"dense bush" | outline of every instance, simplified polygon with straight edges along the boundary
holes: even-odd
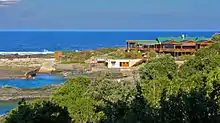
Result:
[[[41,100],[37,100],[30,103],[26,101],[22,100],[23,101],[19,102],[19,106],[18,107],[14,109],[3,118],[3,122],[6,123],[70,123],[71,121],[71,119],[67,110],[66,109],[59,106],[55,103],[53,103],[49,101]]]
[[[64,57],[62,59],[62,63],[66,64],[73,63],[85,63],[85,61],[93,57],[99,58],[99,57],[103,58],[116,59],[131,59],[142,58],[142,54],[136,51],[129,52],[125,52],[125,50],[124,49],[114,48],[104,48],[100,49],[94,50],[89,50],[80,52],[70,51],[64,51],[63,53]]]
[[[103,115],[102,112],[95,112],[95,106],[98,105],[96,101],[90,98],[85,96],[86,91],[87,92],[89,85],[90,87],[91,81],[87,78],[83,77],[79,77],[77,78],[73,78],[66,81],[64,85],[55,92],[52,96],[52,101],[58,104],[63,107],[67,107],[68,110],[72,119],[72,121],[77,122],[85,122],[88,120],[92,121],[96,121],[99,120],[102,115]]]

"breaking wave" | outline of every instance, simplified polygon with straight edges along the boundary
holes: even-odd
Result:
[[[51,51],[45,50],[41,52],[30,52],[32,51],[28,52],[0,52],[0,55],[11,55],[15,54],[22,55],[28,55],[41,54],[52,54],[55,52]]]

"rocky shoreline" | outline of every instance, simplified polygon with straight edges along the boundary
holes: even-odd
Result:
[[[55,85],[48,85],[41,88],[27,89],[23,89],[12,87],[1,87],[0,90],[0,101],[5,101],[18,100],[23,98],[26,99],[30,99],[45,98],[49,98],[49,96],[61,86],[63,85],[55,84],[57,85],[53,84]]]
[[[12,59],[0,58],[0,80],[11,79],[25,79],[25,75],[26,73],[37,69],[40,68],[40,72],[45,73],[45,72],[48,73],[54,70],[53,66],[54,66],[55,63],[53,62],[55,61],[54,58],[16,58]]]

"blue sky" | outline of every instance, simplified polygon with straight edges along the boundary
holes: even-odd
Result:
[[[201,30],[199,29],[208,30],[220,30],[220,6],[220,0],[22,0],[17,3],[6,7],[0,7],[0,29],[3,30],[7,29],[12,30],[33,30],[37,29],[50,30],[59,30],[63,29],[80,30],[87,29],[91,30],[95,29],[102,30],[106,30],[110,29],[115,30],[134,30],[139,29],[152,30]]]

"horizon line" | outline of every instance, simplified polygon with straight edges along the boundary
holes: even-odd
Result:
[[[71,29],[61,30],[56,30],[42,29],[30,30],[32,29],[28,30],[23,29],[17,30],[1,30],[0,28],[0,32],[5,32],[20,31],[24,31],[22,32],[31,31],[43,31],[41,32],[48,31],[53,31],[51,32],[55,31],[54,32],[58,31],[63,32],[69,31],[78,32],[87,32],[85,31],[97,32],[101,31],[106,32],[130,32],[128,31],[137,32],[152,32],[159,31],[170,32],[177,31],[181,31],[194,32],[192,31],[205,32],[207,31],[212,32],[220,32],[220,28],[219,30],[207,30],[209,29],[205,30],[206,29],[196,30],[197,29],[193,30],[185,30],[187,29],[180,30],[182,29],[176,30],[146,30],[148,29],[144,30],[121,30],[113,29],[115,30],[109,29],[110,30],[106,29],[105,30],[103,29],[104,30],[96,29],[82,29],[76,30],[72,29],[71,31]]]

